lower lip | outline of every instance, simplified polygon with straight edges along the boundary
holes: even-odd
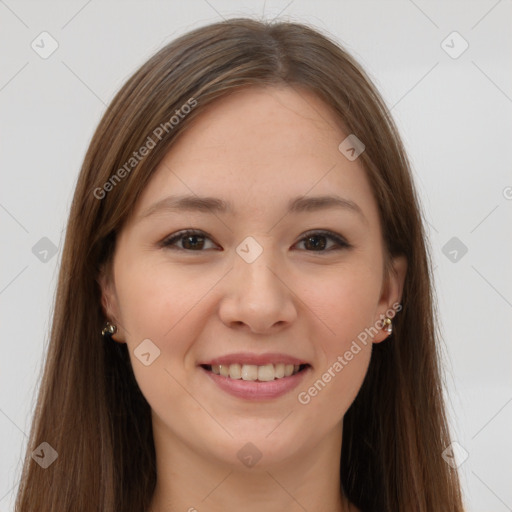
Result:
[[[212,381],[224,391],[236,397],[248,400],[258,400],[273,399],[281,396],[296,388],[303,379],[306,373],[312,368],[308,366],[307,368],[291,376],[264,382],[258,381],[248,381],[241,379],[233,379],[219,375],[200,367],[200,369],[208,375]]]

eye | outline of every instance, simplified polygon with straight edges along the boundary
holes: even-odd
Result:
[[[314,231],[306,234],[298,243],[304,243],[314,250],[309,252],[326,252],[334,250],[346,249],[352,247],[341,236],[329,231]],[[161,246],[173,249],[196,252],[203,252],[205,244],[204,240],[212,240],[201,231],[193,230],[185,230],[172,235],[161,242]],[[321,239],[329,239],[335,244],[330,249],[324,250],[328,244]],[[181,247],[176,246],[177,242],[183,242]]]
[[[334,250],[346,249],[352,247],[342,237],[332,232],[328,231],[317,231],[308,233],[298,242],[307,244],[309,247],[313,247],[314,251],[312,252],[328,252]],[[334,242],[334,247],[331,246],[331,248],[324,251],[323,249],[326,247],[327,243],[323,242],[322,239],[329,239]],[[320,239],[320,242],[316,241]]]
[[[201,250],[204,246],[204,239],[209,239],[208,237],[204,236],[203,232],[195,230],[185,230],[172,235],[166,239],[162,242],[162,246],[174,249],[201,252]],[[183,247],[176,247],[174,243],[183,241]]]

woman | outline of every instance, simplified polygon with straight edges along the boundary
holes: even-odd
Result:
[[[360,66],[339,45],[303,24],[233,19],[193,30],[160,50],[129,79],[109,106],[91,142],[76,186],[62,259],[50,346],[16,505],[16,511],[215,511],[219,510],[404,512],[463,511],[458,475],[440,456],[450,443],[443,400],[429,260],[420,210],[403,146],[381,98]]]

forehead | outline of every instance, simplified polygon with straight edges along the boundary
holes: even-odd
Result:
[[[250,87],[235,91],[207,106],[200,116],[196,118],[187,130],[186,141],[180,140],[172,152],[172,159],[175,163],[184,158],[187,148],[182,146],[201,145],[200,159],[209,152],[212,156],[218,156],[218,150],[223,151],[222,158],[232,157],[235,162],[273,162],[277,159],[291,159],[299,150],[301,155],[309,154],[318,158],[322,152],[328,153],[333,144],[342,136],[341,123],[328,106],[310,91],[289,86],[267,86],[265,87]],[[186,154],[187,160],[193,159],[195,154]]]
[[[335,194],[357,203],[370,221],[378,221],[377,207],[364,169],[358,160],[350,161],[339,151],[338,146],[347,136],[333,110],[312,92],[297,88],[268,86],[244,88],[226,96],[209,105],[198,115],[181,135],[158,167],[140,199],[134,213],[138,215],[153,204],[169,195],[191,195],[217,197],[233,205],[229,212],[239,217],[261,215],[266,212],[274,214],[289,207],[289,200],[299,196]]]

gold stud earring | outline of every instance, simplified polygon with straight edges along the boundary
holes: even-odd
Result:
[[[388,336],[392,334],[393,329],[392,320],[388,317],[386,317],[384,321],[383,329],[388,333]]]
[[[106,322],[105,327],[103,328],[101,333],[104,338],[109,338],[111,339],[113,334],[114,335],[117,331],[117,327],[109,322]]]

